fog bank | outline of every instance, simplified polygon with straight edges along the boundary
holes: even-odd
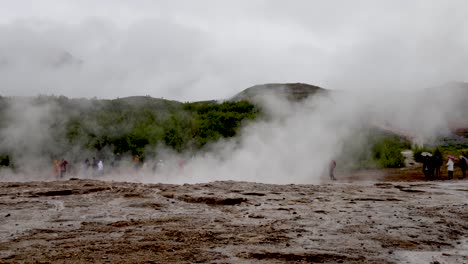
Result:
[[[386,129],[413,140],[413,144],[427,144],[442,136],[450,135],[453,128],[468,126],[467,120],[463,118],[468,113],[468,109],[463,105],[468,91],[462,84],[428,89],[424,92],[334,92],[313,96],[302,102],[292,102],[274,94],[267,94],[255,99],[265,114],[263,118],[245,123],[236,137],[212,142],[199,152],[178,153],[163,146],[157,147],[158,160],[147,160],[142,168],[138,170],[133,168],[131,156],[123,156],[121,170],[110,170],[110,160],[105,160],[106,175],[98,177],[82,170],[84,163],[73,164],[76,174],[69,177],[92,177],[110,180],[120,180],[142,182],[193,183],[223,180],[250,181],[269,183],[319,183],[327,179],[327,170],[330,160],[336,159],[343,153],[346,142],[363,141],[355,145],[356,152],[369,148],[366,138],[358,137],[371,128]],[[89,150],[63,144],[52,144],[54,132],[61,124],[50,124],[51,116],[58,115],[56,105],[37,105],[27,100],[16,100],[8,107],[7,116],[8,124],[1,129],[2,142],[2,150],[11,150],[19,165],[16,175],[7,170],[2,170],[2,180],[54,180],[52,163],[42,153],[52,146],[63,148],[63,157],[68,159],[83,160],[97,155]],[[153,169],[159,159],[165,164],[154,171]],[[347,155],[353,155],[353,150],[347,150]],[[97,130],[103,124],[94,124]]]

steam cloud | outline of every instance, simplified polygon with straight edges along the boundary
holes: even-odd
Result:
[[[243,129],[241,139],[218,143],[213,148],[214,150],[192,161],[180,175],[172,175],[171,179],[178,183],[221,180],[236,180],[272,183],[318,183],[323,180],[330,161],[340,155],[346,141],[353,140],[355,135],[366,131],[370,125],[386,124],[395,131],[407,134],[413,138],[415,144],[429,143],[438,137],[449,135],[451,126],[467,126],[467,121],[463,118],[468,109],[462,107],[467,91],[460,88],[450,87],[450,89],[433,90],[435,94],[408,93],[394,94],[386,92],[376,93],[371,91],[359,93],[337,92],[329,96],[312,98],[304,103],[293,104],[273,96],[263,101],[263,105],[274,118],[268,122],[253,123]],[[366,139],[359,148],[366,148]]]
[[[412,137],[415,143],[429,143],[437,137],[450,134],[450,128],[468,125],[464,117],[468,110],[462,107],[467,94],[466,87],[456,85],[430,89],[423,93],[419,92],[395,93],[383,92],[377,93],[370,91],[358,93],[348,92],[332,92],[327,95],[316,95],[301,103],[293,103],[272,93],[258,99],[269,118],[248,123],[242,129],[238,137],[213,143],[203,152],[178,154],[162,147],[157,151],[163,155],[164,167],[156,172],[151,171],[152,161],[147,162],[148,166],[138,171],[131,169],[131,157],[126,158],[127,164],[122,171],[107,175],[101,179],[147,182],[192,183],[225,180],[252,181],[270,183],[318,183],[322,181],[329,162],[341,154],[344,144],[373,125],[387,127]],[[46,105],[38,106],[26,100],[18,100],[8,108],[8,126],[1,130],[2,145],[13,152],[22,165],[21,173],[15,175],[3,171],[3,180],[52,180],[52,163],[39,155],[51,144],[50,117],[57,113],[55,105]],[[72,146],[58,145],[66,150],[65,156],[91,157],[92,153],[86,153]],[[357,148],[367,148],[365,138]],[[178,161],[186,160],[184,168],[178,167]],[[78,177],[91,177],[82,171]]]

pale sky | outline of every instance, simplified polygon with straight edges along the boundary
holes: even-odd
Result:
[[[252,85],[275,82],[303,82],[331,89],[350,90],[418,89],[455,81],[468,82],[468,1],[460,0],[386,0],[354,0],[300,1],[252,0],[238,1],[202,0],[191,1],[101,0],[0,0],[0,96],[51,94],[78,97],[114,98],[135,95],[147,95],[185,101],[227,98]]]

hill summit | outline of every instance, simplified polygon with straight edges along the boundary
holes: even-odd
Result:
[[[311,95],[314,95],[322,93],[327,93],[327,90],[318,86],[302,83],[272,83],[266,84],[257,85],[250,87],[235,95],[230,100],[234,101],[247,100],[253,100],[271,93],[286,97],[287,98],[292,101],[299,101],[304,99]]]

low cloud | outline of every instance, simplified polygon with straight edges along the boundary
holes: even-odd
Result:
[[[323,3],[299,0],[294,6],[278,1],[239,1],[234,4],[217,4],[210,1],[170,1],[129,3],[125,1],[99,2],[80,1],[66,5],[53,1],[43,1],[39,7],[31,1],[31,8],[27,9],[12,2],[8,4],[11,12],[4,12],[0,25],[0,86],[2,95],[14,95],[61,94],[72,97],[86,97],[113,98],[134,95],[146,95],[188,101],[226,98],[251,85],[274,82],[303,82],[338,90],[358,90],[364,88],[378,90],[412,90],[453,81],[466,81],[468,32],[463,25],[467,23],[466,3],[462,1],[439,2],[415,1],[410,3],[399,1],[377,4],[373,0],[350,4],[334,1]],[[59,63],[65,54],[71,55],[69,60]]]

